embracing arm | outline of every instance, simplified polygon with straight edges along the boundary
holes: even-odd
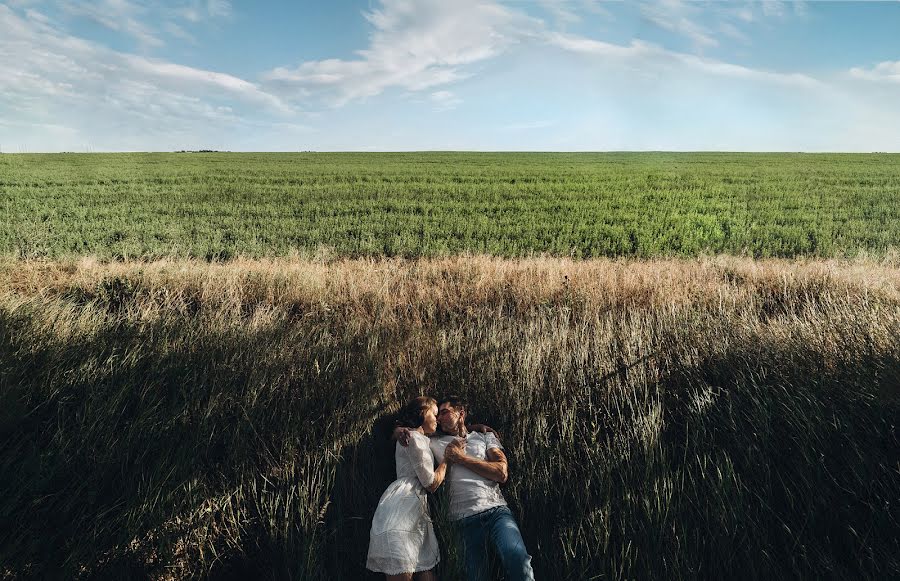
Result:
[[[505,455],[501,449],[497,448],[489,448],[486,453],[486,460],[482,460],[466,455],[464,450],[459,446],[450,445],[448,449],[449,454],[445,452],[445,459],[448,459],[452,463],[464,466],[483,477],[502,484],[506,482],[508,478],[508,464]],[[451,447],[455,449],[451,452]]]
[[[442,462],[434,471],[434,477],[433,481],[430,486],[424,486],[428,492],[435,492],[440,486],[444,480],[446,475],[447,466],[447,462]]]
[[[407,447],[409,443],[410,435],[409,436],[410,430],[408,427],[396,426],[393,430],[391,437],[391,440],[399,442],[403,447]]]
[[[495,430],[486,424],[476,423],[477,424],[472,424],[467,427],[468,431],[483,433],[481,434],[489,433],[493,434],[498,440],[501,440],[500,434]]]
[[[436,467],[433,466],[434,459],[429,447],[428,438],[424,436],[417,435],[409,439],[409,445],[406,449],[418,479],[422,486],[429,492],[433,492],[442,484],[446,475],[447,465],[444,461]]]

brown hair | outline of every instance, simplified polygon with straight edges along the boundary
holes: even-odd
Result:
[[[465,411],[468,417],[469,405],[467,401],[460,396],[456,395],[446,395],[440,400],[438,405],[448,404],[455,409],[459,411]]]
[[[436,399],[428,396],[419,396],[409,401],[397,414],[395,422],[397,426],[412,428],[417,428],[423,425],[425,412],[433,406],[437,405]]]

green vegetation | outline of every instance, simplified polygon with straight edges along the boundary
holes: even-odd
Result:
[[[377,499],[393,476],[391,445],[377,428],[378,421],[413,394],[460,392],[476,403],[475,417],[501,430],[513,475],[505,489],[542,579],[900,578],[900,269],[882,262],[787,262],[721,258],[685,261],[593,261],[451,258],[430,260],[121,263],[0,260],[0,516],[0,578],[209,578],[379,579],[363,571],[369,528]],[[439,493],[434,514],[443,553],[441,579],[459,579],[459,564]]]
[[[501,430],[513,475],[505,489],[542,579],[817,578],[900,578],[900,308],[900,156],[772,154],[502,154],[498,153],[298,154],[196,154],[0,155],[0,578],[233,578],[362,579],[371,513],[393,473],[391,445],[379,427],[412,394],[460,392],[476,404],[475,418]],[[460,565],[440,492],[433,510],[442,550],[441,579],[458,579]],[[571,260],[547,255],[581,258],[628,256],[641,260]],[[724,253],[735,257],[681,258]]]
[[[174,257],[220,259],[332,252],[342,256],[437,256],[467,253],[513,257],[540,254],[580,257],[621,256],[656,257],[722,253],[758,257],[879,255],[900,247],[900,155],[663,153],[555,154],[543,153],[249,154],[201,153],[195,154],[0,155],[0,253],[23,257],[67,257],[93,255],[104,259]]]

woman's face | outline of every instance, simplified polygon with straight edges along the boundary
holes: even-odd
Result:
[[[422,427],[423,431],[426,435],[431,435],[436,431],[437,425],[437,405],[433,405],[425,410]]]

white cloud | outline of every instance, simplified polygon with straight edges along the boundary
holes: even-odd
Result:
[[[784,18],[790,15],[791,11],[795,16],[804,17],[808,15],[808,6],[806,1],[802,0],[792,0],[789,2],[782,0],[763,0],[760,4],[762,12],[765,17]]]
[[[613,20],[614,18],[613,14],[606,8],[601,5],[607,1],[605,0],[581,0],[581,4],[586,11],[591,13],[596,14],[608,19]]]
[[[723,34],[744,44],[751,44],[750,37],[733,24],[729,22],[723,22],[719,24],[719,29]]]
[[[129,73],[135,73],[142,79],[153,80],[164,85],[169,85],[176,89],[191,87],[219,91],[254,104],[264,105],[275,111],[289,113],[292,109],[277,97],[263,91],[254,84],[234,76],[222,73],[198,69],[182,65],[147,58],[134,55],[120,54],[119,59]]]
[[[211,127],[220,127],[225,132],[242,119],[234,111],[235,104],[254,109],[257,116],[268,114],[280,116],[292,113],[293,109],[280,98],[265,91],[255,84],[229,74],[204,70],[117,51],[67,34],[42,15],[32,10],[24,18],[8,7],[0,3],[0,55],[15,55],[0,59],[0,110],[2,114],[33,125],[35,135],[44,135],[43,125],[64,123],[98,141],[103,135],[113,143],[141,143],[141,138],[166,135],[186,135],[192,130],[208,134]],[[122,133],[133,134],[133,140],[127,141]]]
[[[542,120],[537,121],[521,122],[508,124],[500,128],[505,131],[523,131],[541,129],[551,127],[555,125],[554,121]]]
[[[229,18],[232,14],[232,7],[229,0],[207,0],[207,11],[210,16],[216,18]]]
[[[869,81],[896,83],[900,83],[900,61],[886,61],[880,63],[869,69],[857,67],[850,69],[849,74],[852,78]]]
[[[575,35],[559,33],[550,33],[545,36],[545,40],[550,44],[572,52],[611,57],[632,57],[652,50],[652,45],[635,39],[627,46],[619,45]]]
[[[662,0],[652,3],[643,2],[640,6],[642,15],[653,23],[662,28],[689,38],[697,48],[717,46],[718,42],[707,28],[696,22],[693,18],[699,10],[698,6],[677,0]]]
[[[89,96],[99,91],[116,92],[119,81],[136,79],[177,91],[211,91],[215,96],[233,98],[264,106],[274,111],[288,112],[292,109],[280,99],[260,89],[257,85],[228,74],[204,70],[136,55],[114,51],[92,42],[69,35],[57,28],[45,17],[31,10],[25,20],[8,8],[0,4],[0,26],[7,33],[0,38],[0,48],[3,54],[15,55],[15,58],[0,60],[0,95],[20,88],[16,79],[21,79],[21,83],[38,83],[54,94],[66,93]]]
[[[5,0],[6,4],[12,7],[19,8],[23,8],[39,4],[43,1],[41,0]]]
[[[129,36],[136,40],[143,51],[164,46],[163,32],[174,38],[192,43],[196,42],[194,38],[179,22],[195,25],[211,20],[231,18],[233,12],[231,4],[228,0],[191,0],[186,4],[182,2],[137,0],[61,0],[61,8],[68,16],[88,18],[109,29]],[[154,26],[149,23],[162,21],[162,25]]]
[[[451,83],[467,77],[465,66],[497,56],[533,33],[540,23],[522,13],[511,10],[497,3],[477,0],[456,0],[450,3],[443,0],[383,0],[381,8],[364,14],[373,27],[368,48],[358,51],[359,58],[354,60],[331,59],[305,62],[294,68],[277,68],[265,74],[263,78],[287,93],[303,90],[320,94],[335,105],[342,105],[354,100],[375,96],[390,88],[418,91]]]
[[[452,92],[444,90],[441,90],[430,93],[430,98],[437,111],[444,111],[456,108],[460,104],[462,103],[462,99],[460,98]]]
[[[900,148],[900,110],[895,99],[900,63],[891,61],[855,68],[834,77],[760,70],[636,40],[620,44],[560,31],[572,20],[560,15],[555,27],[527,15],[515,5],[486,0],[386,0],[362,15],[372,26],[368,41],[353,58],[317,60],[267,72],[262,82],[111,49],[64,32],[67,12],[57,13],[58,22],[21,0],[21,8],[0,5],[0,143],[47,149],[179,149],[360,149],[377,141],[375,149],[692,149],[883,150]],[[192,40],[193,26],[232,14],[231,4],[194,0],[163,4],[141,0],[121,0],[119,8],[128,10],[156,38]],[[670,1],[660,5],[688,16],[695,27],[674,21],[699,50],[715,46],[701,39],[725,34],[736,38],[765,21],[760,4],[709,4],[701,22],[694,6]],[[415,120],[402,108],[354,106],[366,98],[390,91],[440,113],[467,104],[453,115],[417,115]],[[291,102],[348,104],[340,113],[326,107],[316,116],[296,113]],[[548,4],[576,14],[585,0],[547,0]],[[786,5],[781,17],[770,8],[770,18],[783,18],[798,12]]]
[[[564,28],[569,24],[577,23],[581,21],[581,17],[572,6],[570,0],[537,0],[543,9],[550,13],[553,17],[558,27]]]
[[[616,45],[579,36],[559,33],[552,33],[545,36],[548,43],[568,51],[601,57],[608,63],[612,59],[623,61],[631,61],[631,65],[646,73],[657,71],[674,72],[673,65],[675,65],[708,75],[778,83],[797,86],[812,87],[818,86],[820,82],[814,78],[800,73],[782,73],[758,70],[713,59],[690,54],[671,51],[646,42],[634,41],[628,46]]]
[[[163,24],[163,30],[172,37],[189,43],[193,45],[197,45],[197,39],[182,26],[174,22],[168,21]]]
[[[786,3],[781,0],[763,0],[760,4],[764,15],[768,17],[783,17],[786,13]]]
[[[639,5],[642,16],[648,21],[660,28],[674,33],[690,40],[696,52],[701,53],[705,50],[719,46],[722,35],[735,39],[745,44],[751,44],[751,38],[745,28],[763,24],[767,20],[784,20],[791,16],[804,17],[809,13],[806,2],[798,0],[789,3],[779,0],[768,0],[761,2],[693,2],[682,0],[643,0]]]
[[[86,17],[112,30],[130,35],[134,38],[143,46],[147,47],[160,46],[165,43],[149,27],[142,23],[140,19],[145,18],[147,10],[143,5],[127,0],[65,0],[62,4],[63,10],[71,15]]]

